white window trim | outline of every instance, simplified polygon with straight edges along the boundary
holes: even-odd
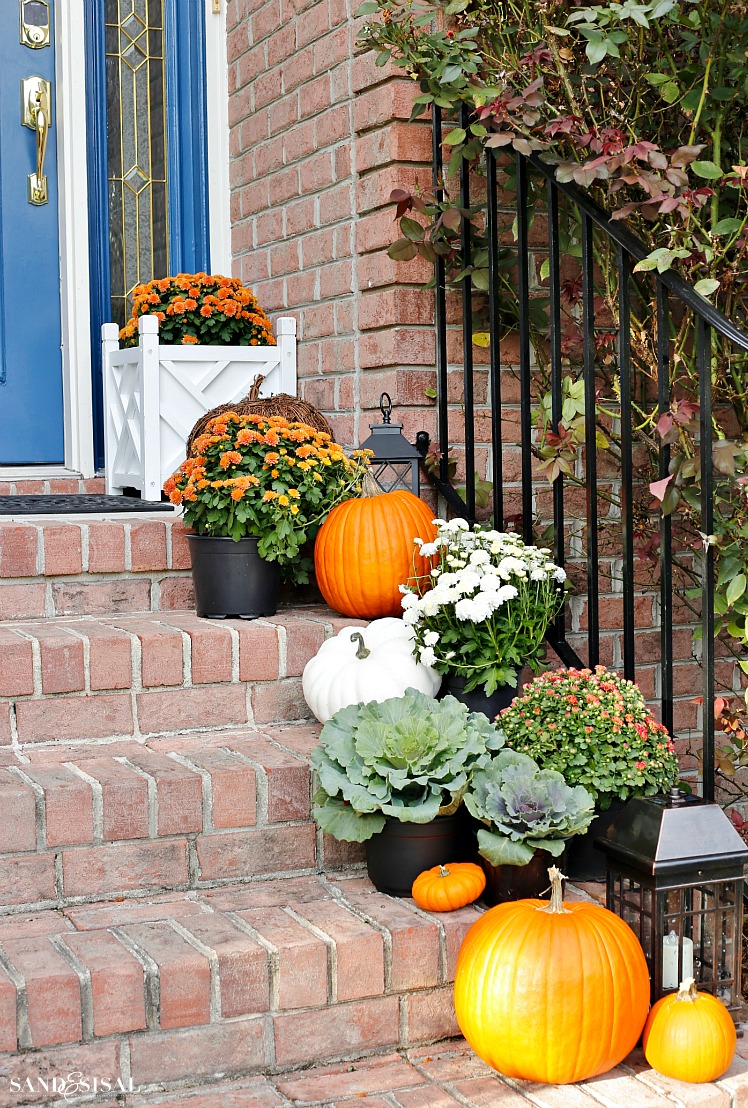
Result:
[[[64,415],[65,467],[90,478],[94,473],[92,388],[91,371],[89,243],[87,170],[86,91],[81,75],[86,73],[84,0],[57,1],[55,9],[56,114],[57,128],[62,357]]]
[[[218,12],[214,12],[214,0],[205,0],[207,113],[208,121],[208,178],[210,225],[209,229],[211,270],[215,274],[231,275],[232,260],[230,215],[228,66],[226,36],[226,0],[219,0]]]

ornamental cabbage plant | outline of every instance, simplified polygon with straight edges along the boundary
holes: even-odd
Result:
[[[503,748],[483,767],[476,771],[464,799],[467,809],[475,818],[489,826],[478,831],[478,851],[492,864],[521,866],[530,862],[536,850],[544,850],[557,858],[563,851],[566,839],[587,829],[594,815],[594,798],[583,786],[568,786],[560,772],[550,769],[543,769],[529,756]]]
[[[550,560],[548,550],[526,545],[517,534],[477,529],[471,531],[464,519],[436,520],[437,535],[433,543],[419,542],[421,556],[433,558],[434,565],[428,577],[401,587],[405,622],[414,628],[417,658],[441,673],[465,677],[465,692],[481,687],[489,697],[499,686],[517,686],[517,673],[525,664],[538,673],[548,626],[563,604],[565,571]]]
[[[311,763],[320,780],[312,815],[322,830],[340,840],[362,842],[383,829],[387,815],[405,822],[424,823],[457,810],[474,772],[489,761],[490,753],[503,747],[505,737],[482,713],[470,713],[465,706],[449,695],[439,702],[411,688],[403,696],[366,704],[351,705],[338,711],[322,728],[319,745],[311,752]]]

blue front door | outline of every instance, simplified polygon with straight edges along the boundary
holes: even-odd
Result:
[[[62,463],[64,459],[61,344],[57,158],[55,131],[57,113],[54,58],[54,2],[3,0],[3,18],[0,22],[0,464]],[[35,175],[42,151],[46,190],[29,175]],[[49,12],[49,44],[34,48],[29,44],[45,34]],[[44,100],[44,86],[30,78],[41,78],[48,86],[48,105]],[[19,12],[26,16],[26,42],[21,41],[23,33]],[[32,126],[22,125],[22,110]]]

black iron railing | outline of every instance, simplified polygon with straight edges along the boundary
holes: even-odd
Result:
[[[632,390],[632,275],[634,265],[650,253],[642,241],[574,185],[557,183],[554,168],[536,155],[516,154],[515,175],[516,292],[512,291],[518,338],[519,422],[521,458],[521,530],[526,541],[534,541],[533,495],[539,481],[534,469],[532,409],[531,264],[529,178],[544,181],[547,194],[548,345],[551,394],[551,429],[557,433],[562,414],[561,237],[559,229],[559,199],[576,209],[580,236],[582,364],[585,403],[584,480],[586,490],[587,665],[594,666],[600,659],[598,511],[595,320],[595,238],[605,240],[614,253],[617,276],[617,366],[620,419],[620,517],[622,556],[622,667],[626,678],[636,680],[634,465]],[[748,338],[676,273],[669,271],[651,274],[657,285],[655,298],[657,404],[660,415],[671,408],[671,355],[668,328],[669,313],[693,313],[695,358],[700,380],[701,530],[707,538],[701,557],[701,660],[703,675],[703,793],[709,800],[714,796],[715,596],[713,547],[714,499],[711,350],[713,334],[722,337],[736,350],[748,352]],[[437,429],[441,458],[436,484],[454,510],[472,522],[476,518],[473,333],[474,292],[470,275],[459,281],[462,309],[465,490],[461,499],[449,484],[450,416],[448,393],[446,274],[444,255],[437,255],[435,266]],[[485,171],[488,266],[487,323],[490,339],[487,398],[492,414],[493,523],[500,531],[505,525],[504,446],[500,415],[502,408],[501,338],[503,329],[499,274],[501,248],[496,156],[486,149]],[[661,514],[659,544],[660,698],[662,723],[673,733],[673,540],[671,516]],[[564,475],[553,481],[553,538],[555,562],[563,567],[567,559]],[[441,114],[435,108],[433,122],[433,191],[438,200],[444,199]],[[549,643],[566,665],[581,665],[581,659],[568,640],[563,612],[549,633]],[[471,223],[463,218],[460,245],[461,270],[471,267]],[[469,210],[471,182],[468,161],[462,160],[459,207]],[[668,476],[670,447],[659,445],[659,477]],[[470,120],[465,109],[460,124],[467,128]]]

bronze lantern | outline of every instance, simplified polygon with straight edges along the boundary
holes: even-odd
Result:
[[[683,978],[694,977],[699,989],[721,998],[737,1022],[741,1005],[741,946],[743,915],[744,867],[748,858],[748,848],[722,809],[717,805],[683,793],[676,786],[667,797],[632,798],[595,844],[606,856],[606,906],[631,926],[642,944],[651,976],[651,1002],[676,989]]]

